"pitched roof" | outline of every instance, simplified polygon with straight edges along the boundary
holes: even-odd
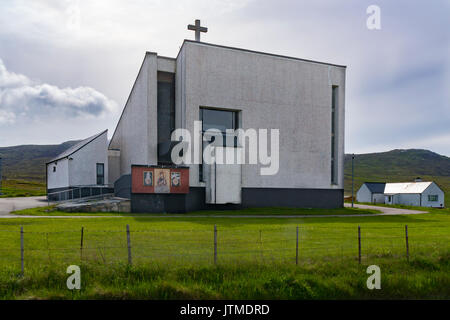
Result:
[[[364,183],[372,193],[384,193],[386,183],[382,182],[366,182]]]
[[[48,164],[62,159],[68,157],[76,152],[88,144],[107,132],[109,130],[104,130],[104,131],[85,139],[69,148],[48,162],[46,163]]]
[[[423,192],[426,188],[434,182],[407,182],[405,183],[386,183],[386,186],[384,192],[386,194],[418,194]]]

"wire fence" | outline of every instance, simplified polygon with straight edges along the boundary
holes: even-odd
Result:
[[[345,259],[351,258],[357,263],[367,263],[376,258],[392,258],[409,260],[414,257],[450,253],[450,237],[447,226],[435,225],[407,227],[407,225],[387,227],[365,226],[335,228],[305,225],[274,228],[254,229],[215,228],[194,230],[134,230],[127,225],[121,230],[90,230],[83,227],[79,230],[67,230],[48,232],[28,231],[23,227],[17,230],[0,230],[0,266],[17,269],[24,274],[28,268],[38,265],[66,262],[71,264],[86,263],[112,264],[116,263],[139,264],[146,263],[181,264],[217,264],[238,262],[281,263],[301,264],[317,260]]]

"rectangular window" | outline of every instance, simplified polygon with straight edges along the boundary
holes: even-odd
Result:
[[[97,181],[97,185],[104,185],[104,164],[102,163],[97,163],[96,165]]]
[[[217,129],[224,133],[226,132],[226,129],[236,129],[236,111],[219,110],[202,108],[200,109],[201,115],[201,119],[203,123],[202,131],[204,132],[209,129]]]
[[[331,184],[337,184],[337,157],[338,151],[336,147],[337,143],[337,125],[336,127],[337,119],[337,113],[338,105],[337,107],[338,99],[338,86],[332,86],[332,90],[331,113]]]
[[[200,113],[199,117],[202,122],[202,133],[201,137],[203,146],[202,151],[209,143],[203,140],[203,136],[205,132],[209,129],[217,129],[222,132],[223,136],[223,142],[226,147],[226,141],[225,134],[227,129],[231,129],[236,130],[238,127],[238,111],[224,110],[204,108],[200,108]],[[203,165],[199,165],[199,181],[204,182],[203,171]],[[235,139],[234,143],[235,147],[237,143],[237,139]]]
[[[433,202],[437,202],[438,200],[438,195],[428,195],[428,201]]]

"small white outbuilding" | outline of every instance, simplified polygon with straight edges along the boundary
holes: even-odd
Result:
[[[104,131],[81,141],[57,156],[46,164],[47,174],[47,194],[52,194],[59,197],[67,195],[66,190],[77,190],[69,197],[88,196],[83,193],[103,193],[107,187],[108,175],[107,130]]]
[[[365,182],[357,192],[357,202],[365,202],[391,204],[396,205],[396,204],[405,205],[425,207],[444,207],[444,191],[434,182],[427,182],[418,181],[414,182],[389,183],[371,182]]]

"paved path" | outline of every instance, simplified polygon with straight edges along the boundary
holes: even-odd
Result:
[[[388,216],[414,214],[428,213],[425,211],[393,208],[373,206],[363,205],[354,205],[357,207],[364,209],[372,209],[381,211],[380,213],[368,214],[344,214],[322,215],[238,215],[200,215],[178,214],[138,214],[122,216],[118,215],[110,216],[103,216],[97,215],[87,216],[22,216],[9,214],[5,215],[0,215],[0,218],[45,218],[66,219],[70,219],[74,218],[81,219],[85,218],[89,219],[94,218],[232,218],[230,219],[238,218],[285,218],[289,219],[304,218],[346,218],[365,217]],[[345,206],[348,207],[347,203]]]
[[[369,209],[378,210],[382,212],[381,214],[376,214],[379,215],[394,215],[413,214],[420,214],[427,213],[426,208],[423,209],[424,211],[415,210],[398,208],[388,207],[378,206],[359,204],[355,204],[353,205],[357,208],[364,209]],[[349,208],[351,207],[351,203],[345,203],[344,206]]]
[[[6,198],[0,198],[0,217],[7,217],[12,215],[8,214],[12,211],[45,206],[47,205],[46,196],[41,196],[39,197],[28,197]]]
[[[374,214],[359,214],[337,215],[238,215],[199,215],[177,214],[143,214],[120,216],[121,215],[105,216],[96,215],[74,216],[34,216],[16,215],[10,214],[11,211],[37,207],[46,206],[47,204],[45,195],[40,197],[29,197],[7,198],[0,198],[0,218],[125,218],[129,217],[146,218],[328,218],[332,217],[336,218],[363,217],[394,215],[421,214],[426,213],[426,211],[422,211],[396,208],[356,204],[355,207],[363,209],[371,209],[380,211],[380,213]],[[345,203],[345,207],[351,207],[351,203]]]

